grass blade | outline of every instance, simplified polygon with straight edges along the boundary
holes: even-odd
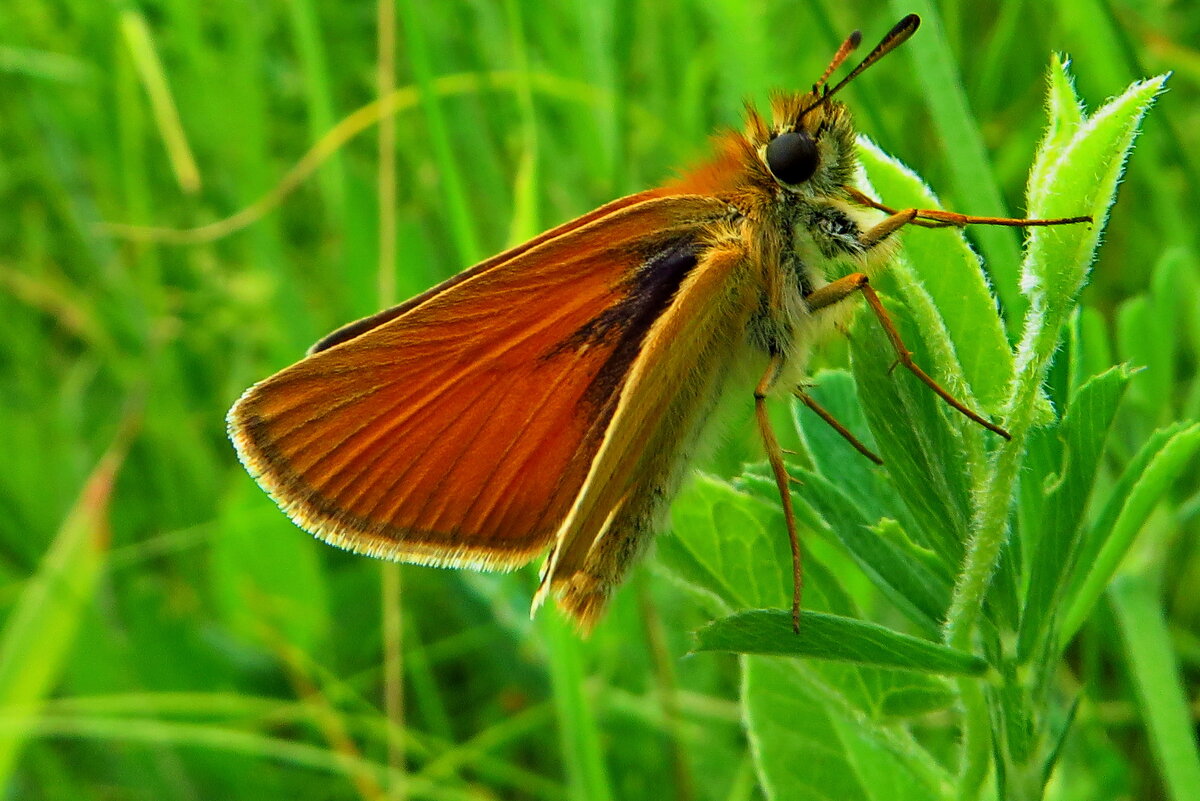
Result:
[[[996,216],[1005,214],[1005,209],[979,129],[971,110],[936,10],[929,0],[892,0],[890,6],[900,14],[919,12],[923,22],[921,33],[905,44],[905,50],[913,61],[915,74],[922,87],[922,95],[929,107],[935,127],[947,151],[953,151],[951,176],[956,203],[955,210],[965,213]],[[995,288],[1011,321],[1018,321],[1027,304],[1018,291],[1017,270],[1019,255],[1016,237],[1011,230],[981,226],[973,234],[981,249]]]
[[[562,753],[571,789],[570,797],[592,801],[608,801],[613,797],[598,734],[599,730],[592,707],[587,697],[585,675],[581,659],[582,649],[578,636],[556,612],[549,610],[542,616],[550,642],[550,668]]]
[[[0,787],[8,787],[21,748],[30,735],[37,711],[59,677],[86,606],[90,603],[109,545],[108,510],[113,488],[135,428],[136,415],[130,413],[110,448],[92,471],[34,575],[18,599],[0,637],[0,707],[16,721],[0,738]]]
[[[1160,603],[1147,580],[1139,576],[1125,576],[1114,582],[1110,595],[1124,640],[1125,650],[1153,751],[1169,794],[1174,801],[1190,801],[1200,797],[1200,755],[1197,751],[1195,731],[1187,694],[1183,685]]]

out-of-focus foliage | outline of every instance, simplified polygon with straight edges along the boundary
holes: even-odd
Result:
[[[1200,11],[1185,3],[1073,0],[1053,3],[787,2],[780,0],[561,3],[398,0],[395,97],[378,108],[376,4],[62,0],[0,3],[0,435],[0,773],[10,799],[334,798],[697,799],[932,797],[959,787],[959,723],[968,717],[967,772],[999,756],[983,787],[1039,786],[1044,763],[1055,761],[1047,796],[1058,799],[1196,797],[1195,688],[1200,682],[1200,479],[1194,422],[1200,415],[1200,270],[1194,209],[1200,208]],[[909,10],[925,20],[916,37],[847,89],[883,199],[923,189],[880,154],[891,154],[919,173],[948,208],[979,214],[1023,214],[1028,197],[1063,214],[1073,198],[1038,195],[1053,180],[1029,171],[1044,133],[1048,73],[1059,149],[1068,145],[1072,94],[1051,53],[1069,54],[1077,92],[1091,112],[1141,78],[1175,71],[1138,138],[1078,311],[1065,318],[1043,392],[1033,397],[1010,522],[1023,547],[1004,551],[983,619],[1000,628],[961,646],[990,661],[986,699],[971,696],[977,663],[935,650],[926,671],[690,651],[693,631],[728,612],[785,605],[790,564],[773,489],[741,465],[761,459],[752,426],[736,427],[674,508],[675,528],[623,589],[593,637],[582,642],[550,615],[528,621],[533,572],[498,577],[402,567],[400,595],[381,596],[381,564],[319,544],[290,524],[240,468],[224,435],[223,412],[245,387],[296,359],[323,332],[380,307],[380,231],[396,238],[393,296],[404,298],[523,237],[664,178],[704,154],[712,130],[738,124],[742,101],[809,86],[850,29],[872,42]],[[991,442],[858,356],[876,334],[865,316],[856,330],[853,365],[841,341],[827,349],[816,395],[860,433],[894,413],[930,420],[917,442],[934,454],[968,443],[927,507],[905,502],[936,462],[906,461],[896,441],[876,443],[896,472],[877,471],[809,417],[776,419],[795,451],[813,607],[861,638],[825,654],[878,646],[915,659],[911,637],[938,640],[971,517],[942,526],[938,515],[979,502]],[[909,267],[885,286],[910,346],[942,375],[955,375],[939,343],[950,340],[983,409],[1003,415],[1012,364],[995,346],[1022,338],[1021,232],[996,228],[965,233],[987,264],[1006,329],[976,315],[982,289],[965,277],[963,298],[928,269],[936,256],[957,272],[972,262],[952,231],[905,231]],[[402,620],[403,727],[385,716],[384,606]],[[396,205],[379,208],[379,117],[395,118]],[[1035,730],[991,730],[986,710],[1033,710]],[[1036,561],[1059,544],[1075,549],[1073,564]],[[941,308],[946,330],[929,331],[928,296]],[[854,382],[884,390],[858,410]],[[962,336],[976,320],[987,331],[976,351]],[[766,571],[782,584],[737,584]],[[735,559],[721,551],[758,542]]]

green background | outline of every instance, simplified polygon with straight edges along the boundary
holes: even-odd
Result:
[[[0,5],[0,426],[6,460],[0,474],[0,779],[11,799],[241,798],[761,798],[783,792],[762,782],[747,741],[781,743],[738,700],[742,673],[732,655],[688,652],[692,632],[715,614],[701,593],[681,583],[671,545],[636,571],[591,639],[583,643],[551,614],[527,621],[533,572],[497,577],[404,567],[384,593],[381,564],[326,547],[293,527],[242,471],[224,434],[224,411],[245,387],[294,360],[328,329],[425,288],[476,260],[613,198],[655,184],[703,155],[712,131],[738,123],[742,101],[811,84],[844,34],[859,27],[870,44],[908,10],[926,19],[915,39],[844,92],[863,132],[930,182],[948,208],[980,214],[1023,213],[1025,177],[1046,121],[1042,109],[1050,53],[1068,53],[1080,95],[1092,109],[1137,79],[1174,69],[1168,91],[1146,121],[1110,219],[1081,318],[1094,364],[1145,367],[1130,380],[1101,464],[1109,487],[1155,428],[1200,416],[1200,275],[1194,222],[1200,161],[1200,10],[1162,2],[853,3],[723,2],[397,2],[394,113],[395,203],[379,204],[381,114],[360,110],[378,96],[378,8],[370,3],[178,2],[16,2]],[[1059,690],[1080,703],[1051,797],[1155,798],[1169,791],[1172,749],[1195,750],[1188,741],[1158,742],[1148,734],[1147,666],[1120,635],[1122,615],[1160,617],[1179,671],[1161,678],[1193,697],[1200,666],[1199,470],[1189,463],[1152,508],[1125,567],[1127,603],[1100,604],[1062,663]],[[1010,310],[1009,332],[1019,331],[1014,280],[1021,238],[1011,231],[970,231]],[[734,430],[708,469],[728,476],[759,455],[749,425]],[[953,710],[916,701],[916,736],[953,740]],[[849,564],[837,578],[869,612],[878,591]],[[676,511],[676,527],[702,514],[710,486],[702,482]],[[809,729],[796,769],[820,760],[821,734]],[[404,726],[384,714],[386,689],[403,692]],[[401,648],[385,645],[386,619],[401,620]],[[810,795],[853,797],[830,778]],[[825,362],[845,366],[845,346],[835,342]]]

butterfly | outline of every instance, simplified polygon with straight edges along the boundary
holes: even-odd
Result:
[[[663,524],[670,503],[710,428],[719,399],[728,392],[754,392],[756,420],[781,498],[793,557],[793,623],[798,627],[802,582],[801,556],[783,454],[766,415],[767,397],[795,392],[867,456],[879,460],[801,390],[810,351],[847,319],[861,295],[885,329],[902,364],[957,410],[1003,437],[1007,432],[960,403],[919,368],[900,338],[869,279],[894,256],[894,233],[909,224],[931,227],[977,223],[1027,226],[1084,222],[1087,217],[1040,221],[973,217],[940,210],[892,209],[856,189],[856,133],[848,108],[834,98],[845,85],[917,31],[919,17],[909,14],[833,88],[828,80],[861,42],[857,31],[845,41],[811,91],[774,96],[770,121],[749,108],[745,130],[720,137],[711,159],[663,186],[619,199],[503,252],[392,308],[340,328],[315,344],[304,359],[249,388],[228,412],[228,431],[244,466],[296,524],[330,543],[369,555],[425,565],[512,570],[548,551],[533,609],[551,597],[585,631],[595,623],[626,572]]]

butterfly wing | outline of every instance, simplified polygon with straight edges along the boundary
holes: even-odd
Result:
[[[324,350],[362,334],[412,310],[437,295],[447,291],[457,285],[497,266],[510,262],[532,249],[549,241],[560,238],[571,232],[588,224],[610,216],[621,210],[663,195],[663,190],[652,189],[615,200],[579,217],[558,226],[536,237],[486,260],[456,275],[436,286],[398,305],[346,325],[334,331],[314,344],[309,350],[310,354]]]
[[[688,273],[670,305],[656,318],[622,387],[617,406],[585,482],[559,532],[534,602],[535,610],[549,594],[557,594],[561,606],[585,628],[592,626],[638,551],[661,526],[661,519],[681,480],[682,467],[690,460],[729,378],[762,372],[766,359],[747,344],[748,321],[760,301],[762,283],[738,236],[732,231],[725,241],[709,241],[695,268]]]
[[[454,278],[406,304],[334,333],[311,356],[250,388],[228,413],[229,431],[246,468],[298,525],[337,545],[378,556],[427,564],[507,569],[521,565],[547,546],[573,505],[617,407],[618,396],[650,330],[695,265],[698,231],[728,213],[725,204],[703,196],[642,197],[635,202],[611,204],[608,212],[584,217]]]

